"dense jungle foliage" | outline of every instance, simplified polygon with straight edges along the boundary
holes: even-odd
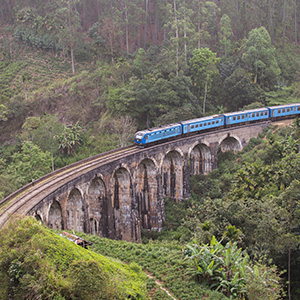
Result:
[[[0,2],[0,199],[27,183],[55,169],[89,156],[131,143],[134,132],[138,129],[229,111],[286,103],[299,102],[299,24],[300,5],[297,1],[283,0],[246,1],[242,0],[207,1],[203,0],[61,0],[55,1],[5,0]],[[153,240],[157,243],[167,240],[177,244],[168,248],[179,252],[165,264],[176,267],[176,275],[181,271],[185,274],[182,283],[193,288],[195,283],[204,282],[218,298],[221,292],[225,297],[255,299],[299,298],[299,185],[299,122],[291,128],[267,131],[262,139],[253,139],[241,154],[219,153],[219,168],[207,176],[192,177],[193,196],[187,202],[173,203],[166,199],[167,221],[161,233],[144,233],[144,243]],[[37,271],[20,278],[20,290],[10,286],[7,276],[2,293],[27,293],[25,282],[30,282],[35,293],[43,289],[42,284],[56,284],[63,297],[79,297],[71,288],[80,279],[70,277],[67,269],[62,272],[46,261],[50,274],[39,273],[43,263],[28,255],[28,263],[36,263]],[[168,285],[179,299],[184,299],[193,294],[190,289],[184,290],[174,275],[170,278],[153,267],[150,271]],[[143,251],[150,257],[164,255],[166,250],[154,248],[149,253],[134,246],[124,244],[124,261],[134,261],[147,269],[136,257]],[[19,257],[26,265],[25,252],[18,254],[13,251],[9,261],[2,255],[0,264],[7,263],[4,275],[20,276],[24,273],[13,274],[13,267],[19,267]],[[83,269],[90,264],[99,271],[99,263],[79,260]],[[153,288],[154,299],[167,299],[166,295],[158,295],[161,291]],[[68,286],[60,285],[60,276],[66,277]],[[107,277],[107,287],[119,284]],[[36,282],[36,278],[41,275],[44,282]],[[38,225],[28,225],[39,232]],[[104,278],[107,274],[102,270],[99,274]],[[207,295],[207,288],[199,294]],[[57,271],[58,277],[50,278]]]

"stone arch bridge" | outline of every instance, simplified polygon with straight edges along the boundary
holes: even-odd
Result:
[[[107,163],[99,167],[90,170],[77,178],[73,179],[53,192],[47,195],[38,203],[33,205],[26,213],[36,217],[52,229],[67,229],[86,232],[109,238],[141,242],[141,229],[150,230],[161,230],[165,220],[164,203],[165,197],[178,201],[190,197],[190,176],[194,174],[206,174],[217,167],[217,152],[230,150],[237,151],[242,150],[252,137],[257,137],[269,123],[265,122],[231,129],[222,129],[214,132],[204,133],[143,149],[138,149],[132,154]]]

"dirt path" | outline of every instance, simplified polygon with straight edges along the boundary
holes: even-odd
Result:
[[[155,283],[159,286],[160,289],[167,293],[167,295],[173,299],[173,300],[177,300],[167,289],[162,286],[162,284],[159,280],[155,280]],[[155,277],[147,273],[146,274],[147,276],[152,279],[154,278],[155,279]]]

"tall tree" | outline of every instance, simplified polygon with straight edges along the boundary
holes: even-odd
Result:
[[[180,70],[187,70],[188,56],[194,48],[193,41],[194,27],[191,20],[192,15],[193,11],[189,7],[189,2],[185,0],[184,1],[172,0],[168,5],[167,24],[166,22],[165,26],[168,30],[168,35],[169,39],[166,45],[168,45],[169,55],[171,59],[172,56],[175,63],[175,67],[176,75],[178,76]]]
[[[224,14],[221,18],[220,20],[220,24],[221,28],[220,27],[221,39],[221,46],[222,44],[223,52],[224,56],[227,56],[231,54],[231,38],[232,34],[231,21],[228,15]]]
[[[80,22],[80,17],[78,12],[76,6],[79,2],[79,0],[56,0],[58,7],[57,14],[61,21],[61,25],[62,27],[59,31],[59,38],[60,42],[63,46],[68,48],[70,51],[72,67],[72,72],[75,73],[75,65],[74,50],[76,45],[79,41],[80,32],[79,31],[81,27]]]
[[[270,36],[265,27],[262,27],[251,30],[250,32],[244,48],[245,50],[242,56],[242,60],[245,64],[246,68],[253,74],[255,83],[259,83],[263,86],[271,88],[276,83],[281,71],[278,66],[277,61],[275,55],[275,49],[272,45]]]
[[[212,80],[214,75],[218,73],[217,64],[219,60],[213,52],[207,48],[203,48],[199,49],[194,49],[192,57],[190,61],[190,71],[193,82],[198,94],[198,100],[200,100],[201,93],[203,97],[203,115],[205,115],[205,111],[207,95],[211,86]]]

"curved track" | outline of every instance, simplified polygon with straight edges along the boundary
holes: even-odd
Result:
[[[39,203],[43,198],[74,179],[79,176],[102,165],[128,155],[143,151],[142,149],[138,149],[134,146],[129,146],[129,147],[118,149],[95,156],[73,164],[58,170],[43,177],[27,185],[1,201],[0,214],[0,228],[5,225],[5,224],[13,214],[17,214],[24,215],[35,205]]]

